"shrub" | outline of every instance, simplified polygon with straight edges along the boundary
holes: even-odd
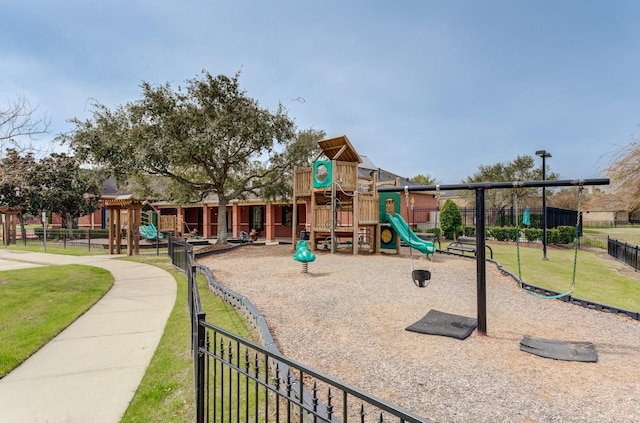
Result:
[[[560,234],[558,229],[547,229],[547,244],[551,244],[553,243],[557,244],[560,243]]]
[[[455,239],[457,235],[461,232],[462,226],[462,216],[458,207],[451,199],[447,199],[444,204],[440,212],[441,226],[445,239]]]
[[[557,228],[559,232],[559,242],[563,244],[571,244],[574,242],[575,238],[575,227],[571,226],[560,226]]]
[[[487,229],[487,233],[495,239],[499,241],[515,241],[516,237],[516,227],[492,227]]]
[[[542,239],[542,231],[541,229],[533,228],[526,228],[522,230],[522,231],[527,241],[531,242],[533,241],[537,241]]]
[[[92,229],[88,230],[84,229],[72,229],[72,237],[75,239],[86,239],[90,236],[92,239],[101,238],[108,238],[108,229]],[[69,230],[62,228],[47,228],[47,240],[54,240],[69,239]],[[40,227],[36,227],[34,230],[35,235],[40,239],[42,239],[44,235],[44,228]]]
[[[464,236],[473,237],[475,237],[476,233],[476,229],[475,226],[464,226],[463,228],[463,232]]]
[[[425,232],[429,233],[434,233],[437,240],[441,238],[441,232],[442,232],[440,228],[433,228],[425,230],[427,231]]]

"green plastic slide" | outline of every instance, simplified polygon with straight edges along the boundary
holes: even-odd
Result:
[[[139,227],[139,232],[142,237],[147,240],[151,240],[162,239],[164,238],[163,234],[159,232],[153,224],[148,224],[150,225],[144,225]]]
[[[391,225],[403,242],[413,248],[428,256],[436,251],[436,248],[434,243],[420,239],[409,227],[400,214],[393,216],[389,214],[385,214],[385,218]]]

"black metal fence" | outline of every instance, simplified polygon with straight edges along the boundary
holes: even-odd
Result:
[[[485,226],[515,226],[516,220],[516,210],[520,220],[525,208],[508,207],[500,210],[487,208],[485,211]],[[559,226],[575,226],[577,221],[577,211],[552,207],[547,207],[547,228],[555,228]],[[411,223],[417,224],[430,221],[436,209],[432,208],[415,208],[410,213],[409,219]],[[475,226],[476,214],[475,208],[463,207],[459,209],[461,213],[463,226]],[[534,207],[530,209],[531,228],[542,228],[542,221],[543,207]]]
[[[246,297],[230,290],[215,280],[208,268],[199,265],[195,262],[192,246],[183,240],[169,236],[168,253],[174,265],[184,271],[187,277],[191,323],[196,422],[293,422],[346,422],[350,421],[367,422],[429,422],[422,418],[284,356],[279,352],[268,329],[265,319]],[[201,305],[197,281],[197,273],[203,274],[210,290],[232,305],[245,316],[258,332],[263,345],[255,343],[206,322],[206,315]]]
[[[579,238],[579,247],[581,250],[595,252],[604,252],[608,247],[608,241],[609,237],[606,235],[584,234]]]
[[[107,230],[97,229],[74,229],[70,230],[62,228],[47,228],[46,231],[43,227],[21,229],[19,226],[15,231],[9,230],[8,238],[5,240],[0,232],[0,239],[3,245],[14,244],[25,245],[46,245],[47,242],[52,243],[57,243],[63,246],[86,246],[89,248],[106,248],[107,244],[104,242],[98,244],[95,240],[107,238],[108,234]]]
[[[640,248],[638,245],[634,246],[614,239],[608,238],[608,254],[619,260],[632,267],[636,270],[640,270],[638,259],[638,255]]]

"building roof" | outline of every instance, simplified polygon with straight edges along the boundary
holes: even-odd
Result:
[[[359,168],[364,169],[372,170],[376,170],[379,168],[366,156],[360,155],[361,162],[358,166]]]

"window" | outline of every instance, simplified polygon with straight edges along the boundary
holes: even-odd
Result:
[[[293,220],[293,207],[291,206],[283,206],[282,209],[282,225],[289,227],[291,227],[293,223],[292,218]]]
[[[262,231],[264,223],[263,206],[255,206],[250,208],[250,229],[254,229],[257,231]]]

